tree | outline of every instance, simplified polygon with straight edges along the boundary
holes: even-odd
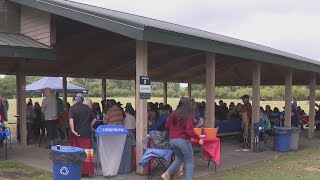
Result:
[[[9,98],[13,98],[15,92],[16,86],[16,77],[14,76],[8,75],[4,77],[0,82],[0,92],[1,96],[3,96]]]

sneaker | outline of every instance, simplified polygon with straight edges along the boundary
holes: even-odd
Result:
[[[183,165],[180,169],[179,167],[178,176],[183,176],[184,172],[184,170]]]

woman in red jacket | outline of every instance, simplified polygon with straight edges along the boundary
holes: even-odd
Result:
[[[194,170],[194,155],[192,147],[190,140],[193,138],[199,140],[199,144],[203,144],[203,142],[198,135],[194,134],[194,127],[192,113],[192,109],[191,102],[188,98],[182,97],[176,110],[172,113],[170,115],[167,120],[165,127],[169,130],[170,145],[174,151],[176,158],[175,160],[161,177],[166,180],[169,180],[171,176],[179,166],[181,163],[185,162],[186,166],[186,180],[193,180]]]

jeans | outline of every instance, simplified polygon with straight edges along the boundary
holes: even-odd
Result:
[[[175,161],[171,164],[167,171],[170,175],[174,174],[175,170],[180,166],[182,162],[185,162],[186,166],[186,180],[192,180],[194,176],[194,155],[191,143],[189,140],[187,140],[179,138],[172,138],[174,139],[170,139],[170,145],[174,152],[176,157]]]

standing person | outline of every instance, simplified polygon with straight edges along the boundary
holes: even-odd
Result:
[[[69,114],[69,121],[70,127],[72,134],[70,141],[71,146],[79,147],[85,149],[85,151],[87,155],[87,157],[82,164],[82,168],[81,173],[82,176],[86,176],[93,175],[94,173],[93,149],[91,136],[92,134],[92,127],[96,120],[92,110],[86,105],[82,103],[84,99],[82,94],[78,93],[73,97],[73,101],[74,105],[70,107]]]
[[[45,128],[43,124],[42,118],[42,114],[40,104],[37,102],[35,102],[33,109],[35,114],[34,121],[34,138],[37,139],[40,137],[40,133],[42,138],[43,136],[44,138],[45,132]],[[41,134],[40,132],[41,129]]]
[[[294,96],[292,99],[292,108],[293,110],[297,110],[298,104],[297,105],[297,100]]]
[[[64,107],[64,110],[62,114],[62,117],[59,122],[63,135],[64,134],[63,136],[67,138],[63,139],[67,142],[70,137],[70,133],[69,118],[69,114],[70,104],[67,102]]]
[[[7,121],[7,118],[4,111],[3,103],[1,102],[3,102],[3,98],[1,96],[0,98],[0,122],[3,121],[1,122]]]
[[[34,120],[33,113],[34,115],[32,103],[29,102],[26,107],[26,116],[27,132],[27,141],[28,143],[32,143],[32,139],[34,136],[33,137],[34,131],[33,133]]]
[[[45,87],[44,92],[45,97],[42,103],[41,109],[44,116],[46,130],[47,130],[49,141],[50,139],[50,146],[46,148],[49,148],[54,145],[55,145],[56,131],[57,122],[58,118],[57,113],[57,100],[55,96],[53,94],[52,96],[51,90],[50,88],[46,88]]]
[[[251,104],[249,100],[249,95],[245,95],[241,97],[243,104],[241,112],[242,128],[243,147],[246,148],[251,148],[249,147],[251,143],[250,142],[251,138],[250,140],[249,136],[252,129],[250,123],[251,125],[252,115],[252,108]]]
[[[9,105],[8,101],[6,97],[3,97],[2,100],[2,105],[4,113],[5,118],[8,119],[8,115]]]
[[[55,92],[55,96],[57,101],[57,111],[58,119],[57,130],[59,134],[60,139],[63,140],[66,138],[65,135],[64,131],[62,129],[62,124],[61,124],[63,120],[62,118],[63,118],[64,105],[63,101],[59,96],[59,92]]]
[[[125,112],[124,125],[130,132],[135,133],[136,127],[136,122],[135,113],[134,109],[131,104],[126,104],[125,108]]]
[[[243,95],[241,98],[243,102],[244,108],[243,110],[246,112],[250,120],[251,120],[252,116],[252,107],[250,101],[249,102],[250,98],[249,95]]]
[[[91,99],[87,98],[85,98],[83,102],[83,104],[87,105],[93,112],[93,103]]]
[[[192,106],[189,98],[183,97],[180,100],[177,110],[170,114],[168,118],[165,126],[169,131],[170,145],[173,149],[176,156],[175,160],[161,177],[166,180],[169,180],[171,176],[183,161],[186,165],[186,180],[192,180],[194,176],[194,155],[192,147],[190,140],[192,138],[199,140],[199,144],[203,144],[202,140],[199,136],[194,133],[194,127],[192,113]]]

